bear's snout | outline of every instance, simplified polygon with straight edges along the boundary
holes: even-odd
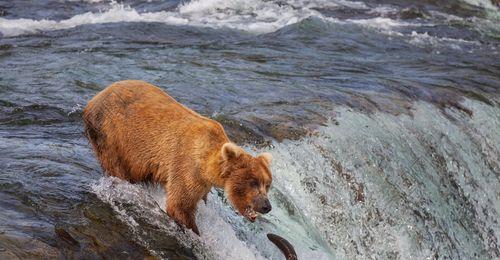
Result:
[[[272,207],[268,198],[263,196],[258,196],[260,197],[257,197],[254,203],[255,207],[255,209],[254,210],[260,213],[265,214],[271,211]]]

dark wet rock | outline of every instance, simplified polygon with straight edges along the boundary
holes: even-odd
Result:
[[[134,235],[128,226],[119,220],[114,212],[108,205],[96,200],[92,198],[80,208],[87,222],[86,224],[74,225],[69,228],[56,227],[55,229],[57,236],[61,241],[58,246],[64,249],[63,252],[66,257],[73,258],[94,258],[135,259],[142,259],[154,257],[144,246],[135,241]],[[165,257],[183,259],[191,259],[194,255],[178,244],[175,238],[161,237],[157,237],[157,242],[162,244],[161,250]],[[148,229],[145,223],[143,228]]]
[[[7,107],[15,107],[16,105],[14,103],[4,100],[0,100],[0,106]]]
[[[0,47],[0,58],[5,58],[12,55],[13,53],[12,51],[13,45],[9,44],[1,44]],[[0,33],[0,38],[2,38],[2,33]],[[1,81],[1,77],[0,79]]]
[[[5,248],[5,252],[0,252],[0,259],[11,259],[15,258],[28,259],[149,259],[155,257],[136,237],[130,227],[119,219],[116,213],[108,204],[102,202],[94,194],[89,194],[79,202],[73,201],[68,202],[69,198],[62,201],[55,201],[46,195],[37,195],[43,197],[43,202],[39,201],[40,207],[37,213],[32,212],[33,206],[26,206],[26,214],[33,214],[33,219],[36,219],[35,215],[44,214],[45,218],[58,220],[56,226],[51,227],[44,225],[40,227],[36,225],[27,227],[21,226],[11,226],[17,231],[0,234],[0,247]],[[151,228],[149,223],[140,223],[149,234],[154,243],[147,243],[162,251],[160,257],[168,259],[193,259],[194,257],[189,248],[186,248],[179,244],[179,238],[171,236],[166,236],[159,230]],[[21,202],[12,206],[21,211]],[[1,202],[9,202],[9,197],[3,196]],[[72,207],[63,207],[64,203],[72,204]],[[17,187],[15,194],[21,193]],[[4,223],[8,225],[13,225],[16,223]]]
[[[102,88],[102,87],[95,83],[91,82],[84,82],[79,80],[75,80],[74,82],[77,86],[82,88],[94,90],[99,90],[99,92]]]
[[[430,102],[434,104],[442,110],[443,114],[447,115],[445,109],[448,108],[454,108],[461,111],[465,113],[472,118],[473,114],[473,111],[461,104],[462,99],[463,101],[463,96],[449,90],[445,89],[439,89],[432,92],[428,92],[431,94],[428,98]]]
[[[68,244],[77,248],[80,246],[79,242],[72,237],[64,228],[55,226],[55,232],[58,236],[60,238]]]
[[[346,7],[326,8],[319,7],[315,8],[310,8],[317,11],[325,15],[333,17],[340,19],[367,19],[375,17],[376,15],[369,12],[369,9],[354,9]]]
[[[494,100],[491,100],[484,95],[483,94],[471,91],[464,91],[464,94],[465,96],[474,100],[480,101],[487,104],[491,106],[495,106],[496,104]]]
[[[273,140],[280,142],[284,140],[296,140],[313,133],[318,125],[322,125],[329,120],[325,117],[315,114],[310,117],[292,116],[279,115],[267,116],[263,113],[262,117],[252,116],[245,119],[241,119],[221,114],[210,117],[222,124],[229,138],[233,141],[240,144],[251,144],[258,147],[262,147],[270,145]]]
[[[61,251],[55,247],[38,239],[11,234],[5,234],[0,236],[0,259],[56,259],[62,257]]]
[[[427,12],[424,9],[414,6],[410,7],[409,7],[402,9],[399,13],[399,18],[404,20],[411,19],[424,18],[429,16]]]
[[[248,56],[244,56],[243,59],[254,62],[261,63],[266,63],[268,60],[268,58],[262,55],[246,55]]]
[[[20,106],[8,101],[0,100],[0,124],[11,125],[47,125],[66,122],[79,121],[81,117],[76,113],[71,113],[60,108],[38,104],[34,104],[26,106]]]
[[[233,141],[240,144],[252,144],[259,145],[264,146],[262,145],[267,145],[270,143],[263,136],[259,134],[246,124],[228,116],[222,115],[217,115],[210,118],[215,120],[222,124],[229,138]]]
[[[0,51],[9,50],[13,48],[14,46],[11,44],[0,44]]]
[[[269,57],[259,54],[248,54],[233,52],[229,52],[229,51],[223,53],[224,57],[228,58],[229,59],[240,59],[252,62],[261,63],[266,63],[269,61],[275,60],[277,58]],[[199,66],[204,66],[201,64],[199,64]]]
[[[248,119],[254,126],[262,135],[271,137],[275,139],[276,141],[281,142],[286,139],[291,140],[297,140],[306,135],[308,132],[306,125],[306,122],[301,122],[303,118],[296,118],[288,116],[283,116],[275,115],[269,118],[262,118],[254,116]]]
[[[91,251],[96,251],[103,255],[109,254],[128,258],[129,259],[136,259],[153,255],[146,249],[145,244],[149,248],[154,248],[155,256],[167,259],[194,259],[195,257],[191,248],[182,245],[180,240],[181,238],[174,233],[167,232],[151,222],[151,218],[158,218],[157,222],[165,223],[171,221],[165,213],[159,216],[150,211],[144,211],[141,206],[134,204],[127,205],[126,211],[137,223],[141,228],[140,234],[138,233],[118,219],[115,212],[106,204],[100,208],[87,203],[84,208],[84,213],[94,227],[89,230],[87,225],[74,228],[84,235],[92,238],[92,245],[96,248]],[[152,208],[159,206],[156,203],[145,198],[141,203],[149,203],[145,207]],[[105,231],[107,234],[100,234]],[[102,205],[102,202],[96,202]],[[181,232],[180,227],[178,232]]]
[[[275,124],[271,125],[267,130],[266,128],[266,133],[273,137],[279,142],[281,142],[288,139],[291,140],[297,140],[304,136],[308,133],[308,130],[305,128],[293,125],[294,124],[286,123],[278,123],[280,124]]]

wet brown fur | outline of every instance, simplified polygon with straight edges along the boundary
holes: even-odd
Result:
[[[204,198],[213,186],[225,189],[232,204],[241,214],[245,214],[245,209],[252,206],[255,196],[267,196],[267,192],[272,179],[269,167],[271,157],[268,153],[254,157],[230,142],[221,125],[216,121],[203,117],[179,103],[160,89],[143,81],[127,80],[114,83],[99,93],[89,101],[83,112],[86,135],[92,145],[96,155],[107,174],[135,183],[149,181],[164,185],[167,192],[167,214],[179,223],[199,234],[195,221],[195,212],[198,201]]]

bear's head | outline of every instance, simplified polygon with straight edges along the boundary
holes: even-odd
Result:
[[[272,180],[272,176],[269,167],[272,159],[272,155],[268,153],[263,153],[256,157],[247,153],[240,147],[232,143],[226,143],[221,147],[222,163],[222,171],[221,176],[224,180],[224,188],[228,198],[232,205],[242,215],[252,222],[256,219],[259,213],[265,214],[269,212],[272,208],[267,196]]]

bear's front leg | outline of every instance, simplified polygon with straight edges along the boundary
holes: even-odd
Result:
[[[195,221],[195,216],[197,201],[193,201],[186,197],[178,198],[174,195],[168,195],[167,202],[167,212],[168,216],[175,220],[179,224],[184,226],[187,228],[192,229],[192,231],[198,235],[200,235],[198,228]]]

